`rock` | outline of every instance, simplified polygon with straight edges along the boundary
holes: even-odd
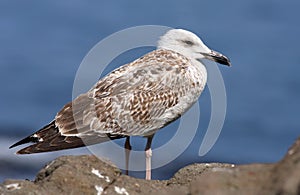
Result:
[[[201,173],[192,183],[191,181],[190,190],[191,194],[231,194],[244,194],[255,195],[263,194],[261,195],[273,194],[282,195],[286,194],[293,195],[300,195],[300,138],[298,138],[294,145],[289,149],[285,157],[277,163],[273,164],[255,164],[226,167],[216,167]],[[182,169],[189,168],[187,167]]]
[[[2,184],[0,184],[0,194],[94,194],[162,194],[205,194],[265,194],[280,194],[300,195],[300,137],[289,150],[285,157],[277,163],[271,164],[259,164],[237,165],[217,163],[193,164],[181,169],[169,180],[160,181],[156,180],[147,181],[142,179],[133,178],[122,174],[119,169],[109,162],[101,160],[94,156],[63,156],[51,162],[38,173],[34,181],[24,180],[7,180]]]
[[[28,181],[6,180],[0,189],[0,194],[4,193],[17,194],[95,194],[97,190],[101,192],[101,188],[104,189],[116,180],[116,178],[120,176],[121,172],[120,170],[111,164],[104,162],[100,160],[94,156],[63,156],[48,164],[48,165],[37,174],[35,181],[31,182]],[[19,186],[14,188],[9,186]]]

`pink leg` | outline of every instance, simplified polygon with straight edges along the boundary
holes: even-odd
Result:
[[[152,151],[150,147],[149,150],[148,148],[145,152],[146,156],[146,180],[151,180],[151,161]]]
[[[152,139],[154,135],[152,135],[148,137],[146,146],[145,150],[146,160],[146,180],[151,180],[151,160],[152,152],[151,147]]]

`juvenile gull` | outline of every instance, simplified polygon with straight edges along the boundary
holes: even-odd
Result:
[[[126,138],[124,147],[126,148],[126,167],[128,171],[128,164],[129,152],[131,148],[130,141],[130,136],[142,136],[147,138],[147,143],[145,148],[146,158],[146,179],[151,179],[151,155],[152,157],[151,145],[152,139],[156,131],[162,128],[178,118],[183,114],[197,101],[207,82],[207,72],[202,60],[207,59],[226,65],[230,66],[230,62],[228,58],[221,54],[210,49],[202,42],[200,38],[191,32],[180,29],[171,29],[159,39],[157,49],[147,54],[128,64],[122,66],[116,69],[101,79],[86,93],[80,95],[71,102],[65,105],[57,114],[52,122],[36,132],[11,146],[10,148],[27,143],[35,143],[20,150],[16,154],[27,154],[45,152],[79,147],[103,142],[111,139]]]

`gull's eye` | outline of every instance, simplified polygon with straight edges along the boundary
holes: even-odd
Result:
[[[189,46],[193,46],[195,44],[191,41],[187,40],[182,40],[182,42]]]

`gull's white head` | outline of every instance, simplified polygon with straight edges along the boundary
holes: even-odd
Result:
[[[158,49],[165,49],[174,51],[179,53],[191,59],[201,60],[202,59],[207,59],[215,61],[221,64],[227,65],[230,66],[230,60],[225,56],[219,53],[208,48],[197,35],[189,31],[181,29],[174,29],[170,30],[165,34],[161,37],[158,43]]]

